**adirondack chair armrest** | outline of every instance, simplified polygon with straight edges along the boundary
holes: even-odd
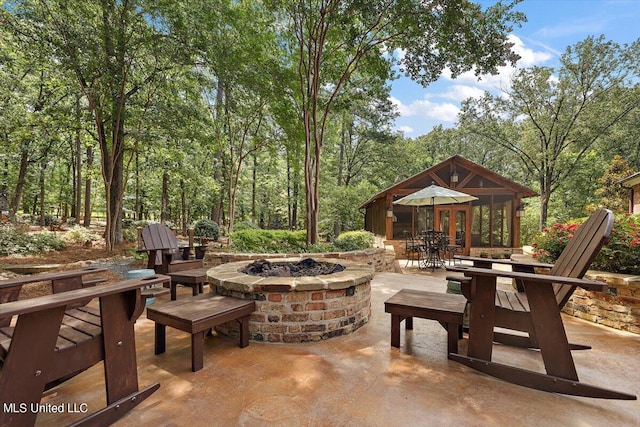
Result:
[[[178,250],[181,255],[181,260],[186,260],[190,259],[192,253],[195,247],[191,246],[180,246],[179,245]]]
[[[182,255],[182,260],[190,259],[191,254],[194,254],[195,259],[202,259],[208,248],[207,245],[195,245],[191,246],[181,246],[178,248]]]
[[[550,275],[509,271],[496,270],[492,269],[463,266],[447,266],[448,271],[463,273],[467,276],[478,276],[501,277],[516,279],[522,280],[528,284],[564,284],[574,286],[578,286],[586,290],[598,292],[606,292],[608,288],[607,284],[603,282],[584,279]]]
[[[140,278],[127,280],[111,285],[103,285],[75,290],[5,303],[0,305],[0,318],[37,312],[63,306],[67,306],[84,300],[102,297],[134,290],[139,290],[144,287],[166,282],[170,280],[169,276],[161,275],[155,275],[145,278]]]
[[[108,269],[104,268],[91,267],[82,269],[46,273],[23,276],[0,281],[0,290],[17,286],[21,286],[25,284],[48,281],[57,281],[79,277],[90,274],[105,272]]]
[[[468,261],[489,264],[489,263],[493,264],[508,265],[525,268],[530,268],[551,269],[553,266],[553,264],[543,263],[527,262],[517,261],[502,259],[497,259],[477,257],[459,255],[455,255],[454,258],[459,260]]]

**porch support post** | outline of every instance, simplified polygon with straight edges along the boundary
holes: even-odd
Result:
[[[386,227],[385,225],[386,233],[386,240],[393,240],[393,216],[386,215],[389,209],[393,209],[393,195],[387,192],[386,197],[386,210],[385,215]]]

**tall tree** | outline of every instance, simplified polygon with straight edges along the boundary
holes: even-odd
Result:
[[[536,67],[520,70],[515,76],[507,96],[485,94],[481,99],[469,100],[464,104],[460,122],[463,127],[494,146],[500,146],[514,154],[529,174],[537,180],[540,194],[540,228],[547,223],[549,202],[552,195],[583,161],[596,142],[608,134],[614,125],[640,105],[639,89],[633,80],[637,75],[640,40],[629,46],[621,46],[601,38],[590,37],[568,49],[560,58],[561,67],[556,74],[554,69],[549,67]]]
[[[86,99],[94,121],[94,135],[100,147],[102,176],[106,195],[106,246],[109,251],[121,240],[120,229],[121,210],[124,191],[124,159],[132,139],[127,137],[126,125],[132,100],[145,87],[158,79],[166,69],[171,67],[176,58],[170,55],[177,50],[169,48],[171,38],[166,35],[151,3],[143,0],[94,0],[70,7],[68,1],[42,0],[36,2],[26,1],[12,1],[9,7],[3,9],[4,17],[25,42],[34,44],[58,59],[60,65],[74,77],[79,89]]]
[[[437,79],[444,68],[448,67],[454,77],[475,67],[477,73],[494,72],[496,66],[508,60],[514,62],[517,58],[510,50],[506,37],[511,28],[507,23],[519,21],[523,17],[511,11],[511,7],[499,3],[483,11],[480,6],[467,0],[401,1],[373,0],[301,0],[278,5],[286,12],[290,27],[283,27],[283,43],[289,46],[288,51],[295,52],[299,77],[300,115],[304,128],[305,146],[304,164],[306,203],[307,242],[314,244],[318,241],[319,192],[321,161],[329,117],[334,103],[355,71],[390,78],[393,58],[385,53],[398,49],[405,50],[400,66],[408,75],[425,85]],[[287,37],[292,33],[294,38]]]

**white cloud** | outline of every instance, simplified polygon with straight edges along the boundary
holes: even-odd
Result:
[[[394,51],[394,57],[399,60],[403,60],[406,54],[406,50],[405,49],[397,48]]]
[[[515,67],[509,65],[498,67],[498,73],[494,75],[490,74],[485,74],[477,77],[474,71],[468,71],[458,76],[454,81],[471,86],[476,86],[476,89],[481,88],[494,92],[509,89],[511,78],[517,69],[531,67],[537,65],[541,65],[553,58],[553,54],[546,51],[536,51],[525,46],[524,42],[517,36],[512,34],[508,38],[509,42],[514,43],[513,50],[522,57],[517,63]],[[447,68],[442,74],[445,79],[452,80],[450,71]]]
[[[552,59],[553,55],[547,51],[534,51],[533,49],[526,47],[522,40],[517,36],[512,34],[508,36],[508,41],[514,44],[513,51],[522,57],[517,63],[517,68],[526,68],[542,64]]]
[[[422,99],[413,101],[409,104],[405,104],[395,98],[391,97],[391,101],[396,107],[401,117],[415,117],[454,123],[456,121],[459,110],[459,107],[449,102],[441,103],[432,102],[427,99]]]
[[[478,77],[471,71],[462,74],[453,81],[450,70],[445,69],[440,80],[428,89],[422,89],[409,85],[404,87],[396,96],[390,99],[395,106],[402,120],[402,124],[397,130],[413,135],[426,133],[430,127],[436,124],[447,126],[453,125],[457,122],[460,109],[460,104],[463,100],[482,97],[486,91],[498,96],[507,96],[509,90],[512,77],[518,69],[538,65],[543,65],[557,57],[557,53],[545,46],[529,40],[523,40],[515,35],[509,35],[509,41],[514,45],[512,49],[522,57],[514,67],[510,66],[499,67],[496,75],[489,74]],[[394,57],[402,57],[405,53],[396,49]]]
[[[397,128],[397,130],[405,134],[410,134],[415,132],[415,131],[412,127],[408,126],[401,126]]]
[[[484,94],[484,90],[476,86],[454,84],[450,86],[449,90],[441,94],[435,95],[437,96],[457,101],[461,101],[465,100],[469,98],[481,98]]]

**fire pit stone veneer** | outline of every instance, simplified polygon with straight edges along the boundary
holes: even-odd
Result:
[[[344,260],[323,258],[318,260],[323,263],[334,263],[343,265],[345,269],[340,272],[324,275],[300,277],[265,277],[249,275],[241,272],[250,262],[244,261],[219,265],[208,270],[207,274],[212,292],[222,295],[256,300],[256,311],[251,315],[249,327],[250,340],[262,342],[303,342],[316,341],[350,334],[367,323],[371,312],[370,301],[370,282],[374,274],[373,266]],[[231,336],[239,336],[238,322],[230,322],[216,328],[217,332]],[[298,262],[301,258],[280,258],[269,260],[273,262]]]

